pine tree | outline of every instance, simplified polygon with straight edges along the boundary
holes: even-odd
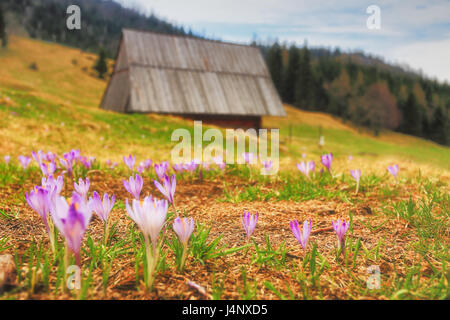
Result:
[[[450,139],[449,120],[448,116],[445,112],[442,107],[437,107],[434,111],[431,126],[431,130],[432,130],[430,138],[439,143],[445,145],[450,143]]]
[[[7,47],[7,39],[6,28],[6,24],[3,10],[1,6],[0,7],[0,37],[2,41],[2,47]]]
[[[276,41],[267,52],[267,65],[275,87],[281,96],[282,91],[283,71],[283,65],[282,50],[279,44]]]
[[[322,76],[318,76],[315,81],[314,88],[315,93],[314,94],[314,109],[320,111],[326,111],[330,101],[329,96],[326,89],[324,87],[324,81]]]
[[[108,68],[106,60],[106,53],[104,49],[102,48],[101,47],[99,54],[98,60],[96,62],[94,66],[94,69],[97,71],[98,75],[99,78],[103,79],[105,74],[108,72]]]
[[[308,109],[312,109],[313,105],[313,101],[314,95],[313,91],[314,87],[314,80],[311,65],[311,58],[310,53],[306,45],[305,45],[302,51],[301,57],[300,61],[299,74],[296,84],[295,105],[301,108]]]
[[[319,58],[319,59],[317,67],[318,72],[321,76],[326,82],[331,82],[335,80],[340,74],[342,65],[341,64],[341,63],[337,61],[333,58],[328,56],[326,56]]]
[[[288,57],[288,63],[285,72],[283,91],[283,100],[291,104],[295,103],[295,98],[296,84],[298,79],[300,64],[300,58],[299,49],[294,45],[289,48]]]
[[[358,71],[358,66],[350,60],[350,57],[349,60],[347,64],[346,63],[346,68],[349,75],[352,86],[355,82],[357,77]]]
[[[408,94],[408,98],[403,108],[403,131],[406,133],[418,136],[422,135],[422,114],[420,106],[417,101],[415,96],[412,92]]]

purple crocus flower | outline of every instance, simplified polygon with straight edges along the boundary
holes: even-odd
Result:
[[[182,173],[183,171],[183,164],[174,164],[172,167],[175,172],[178,173]]]
[[[95,190],[93,193],[93,198],[92,196],[89,200],[89,205],[91,209],[95,212],[102,221],[106,224],[108,220],[109,215],[115,203],[115,197],[113,194],[110,199],[107,193],[104,193],[103,200],[103,202],[99,195]]]
[[[153,162],[151,159],[146,159],[145,161],[144,159],[143,166],[145,169],[149,169],[152,166]]]
[[[136,175],[134,179],[133,176],[130,176],[128,181],[123,179],[123,183],[125,188],[135,199],[139,200],[140,195],[143,185],[143,180],[141,176],[137,174]]]
[[[89,224],[92,214],[91,210],[83,198],[75,192],[69,205],[65,198],[60,196],[55,198],[55,199],[50,206],[50,211],[54,224],[63,236],[65,238],[68,248],[74,253],[77,265],[81,267],[81,258],[80,253],[82,240],[85,232]]]
[[[54,162],[56,158],[56,155],[53,153],[49,151],[49,152],[46,153],[45,158],[48,162]]]
[[[184,170],[191,172],[193,172],[197,169],[198,165],[198,163],[194,160],[191,161],[184,164],[183,165]]]
[[[329,172],[331,173],[331,168],[333,157],[332,153],[328,153],[330,154],[325,154],[321,156],[321,160],[322,164],[326,167]]]
[[[302,162],[297,164],[297,166],[298,170],[308,178],[310,178],[310,177],[309,173],[315,170],[315,162],[313,161],[308,162],[302,161]]]
[[[85,180],[84,182],[82,178],[79,178],[79,180],[78,185],[75,181],[74,184],[74,188],[77,194],[81,196],[82,198],[86,200],[90,185],[90,182],[88,178],[86,178],[86,182]]]
[[[53,174],[56,170],[56,163],[52,162],[48,163],[48,165],[41,161],[40,168],[44,176],[48,176],[53,175]]]
[[[270,170],[272,168],[273,164],[273,162],[269,160],[267,161],[263,161],[262,163],[263,167],[267,170]]]
[[[194,229],[194,220],[191,216],[191,218],[183,218],[177,217],[176,219],[175,217],[173,224],[173,228],[183,246],[186,246],[192,233]]]
[[[259,214],[257,211],[255,215],[250,214],[250,212],[244,210],[244,213],[242,217],[241,215],[241,221],[247,236],[247,241],[249,241],[251,236],[253,233],[257,223]]]
[[[78,160],[81,154],[80,150],[78,149],[73,149],[70,151],[73,155],[75,160]]]
[[[5,155],[4,157],[4,161],[6,164],[7,166],[9,164],[10,160],[10,156],[9,155]]]
[[[76,161],[75,157],[75,153],[71,152],[66,152],[68,153],[64,153],[63,156],[64,159],[69,162],[73,162]]]
[[[218,169],[224,170],[226,165],[221,156],[218,156],[213,158],[214,163],[220,168]]]
[[[28,166],[31,160],[31,158],[27,156],[20,155],[18,158],[24,170],[25,169],[28,167]]]
[[[78,150],[72,149],[72,150],[68,152],[63,155],[64,159],[66,159],[66,161],[68,161],[72,163],[78,160],[80,156],[80,150]]]
[[[48,212],[49,214],[49,208],[50,202],[48,197],[49,193],[47,190],[41,187],[34,187],[36,188],[29,193],[25,193],[25,197],[27,202],[32,209],[39,214],[46,227],[48,233],[49,227],[47,217]]]
[[[332,225],[335,232],[337,236],[338,240],[338,247],[341,249],[345,248],[345,235],[349,228],[349,223],[345,223],[347,222],[344,220],[342,220],[342,221],[338,219],[337,221],[332,221]]]
[[[357,194],[359,189],[359,185],[361,176],[361,170],[359,169],[355,170],[351,169],[350,171],[353,178],[355,179],[356,183],[356,189],[355,193]]]
[[[86,156],[84,156],[79,158],[79,162],[87,169],[89,169],[93,166],[92,165],[93,160],[89,159],[88,160]]]
[[[50,207],[52,200],[50,196],[50,192],[43,188],[38,186],[28,194],[26,192],[25,196],[26,200],[29,205],[34,211],[38,213],[46,228],[49,238],[52,250],[55,252],[56,248],[55,246],[54,229],[53,223],[51,222],[49,214],[50,212]]]
[[[41,164],[44,159],[45,156],[43,152],[41,151],[43,150],[39,150],[37,153],[33,151],[32,154],[32,156],[38,164],[39,165]]]
[[[109,215],[114,205],[115,201],[115,197],[116,196],[112,195],[111,200],[106,192],[103,197],[103,202],[98,193],[94,190],[93,196],[89,200],[88,204],[90,209],[95,212],[98,216],[104,223],[104,243],[106,246],[108,242],[109,228],[109,220],[108,222]]]
[[[136,157],[130,154],[128,157],[124,156],[123,159],[124,162],[127,167],[128,167],[132,172],[136,161]]]
[[[185,262],[187,254],[187,248],[188,242],[194,229],[194,220],[191,216],[191,218],[184,218],[176,217],[173,223],[173,229],[177,235],[183,247],[183,251],[181,259],[179,266],[179,268],[181,271],[184,267]]]
[[[42,178],[41,183],[42,187],[48,191],[49,193],[49,198],[52,202],[56,196],[59,196],[62,189],[64,183],[64,179],[62,175],[58,176],[59,177],[55,180],[53,176],[51,174],[48,178],[44,177]]]
[[[73,168],[73,162],[74,161],[70,160],[70,156],[68,159],[64,158],[61,158],[59,159],[61,164],[65,169],[65,172],[67,172],[69,176],[72,176]]]
[[[251,152],[245,152],[242,154],[243,160],[244,158],[245,163],[249,164],[253,164],[254,160],[256,160],[254,154]]]
[[[152,198],[152,196],[146,196],[142,202],[135,199],[132,200],[131,207],[126,198],[126,209],[129,215],[141,230],[145,238],[150,237],[154,250],[156,247],[160,232],[165,222],[168,208],[168,202],[165,200],[160,200]]]
[[[147,271],[146,284],[147,288],[151,288],[154,278],[154,272],[155,272],[159,257],[159,252],[162,241],[159,241],[159,246],[158,243],[159,235],[165,223],[168,209],[168,202],[165,200],[161,200],[153,199],[152,196],[146,196],[142,202],[135,199],[133,199],[130,207],[127,198],[125,204],[127,212],[131,218],[138,226],[144,235],[146,251],[147,265]],[[151,245],[149,241],[149,240],[151,240]]]
[[[293,233],[296,238],[301,246],[303,250],[306,250],[307,245],[311,231],[312,226],[311,222],[310,218],[308,221],[304,221],[303,227],[302,231],[297,220],[294,220],[290,222],[290,226]]]
[[[393,176],[394,176],[395,179],[397,179],[397,177],[399,170],[399,166],[396,164],[392,166],[388,166],[387,169],[389,173]]]
[[[350,171],[353,178],[357,181],[359,181],[361,176],[361,171],[360,169],[354,170],[351,169]]]
[[[160,181],[162,181],[164,178],[166,171],[167,170],[169,165],[167,161],[164,161],[159,164],[155,163],[154,165],[155,171]]]
[[[170,176],[164,175],[163,183],[161,186],[161,183],[156,180],[153,180],[155,185],[157,188],[166,198],[173,206],[174,204],[174,195],[176,187],[176,175],[174,174],[173,173],[171,181],[169,177]]]
[[[136,170],[137,170],[137,171],[141,176],[145,168],[143,166],[139,165]]]

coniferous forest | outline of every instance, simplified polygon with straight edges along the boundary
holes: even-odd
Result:
[[[447,146],[450,142],[449,120],[450,98],[450,86],[408,70],[386,64],[376,58],[372,58],[360,53],[342,53],[338,50],[310,49],[306,46],[282,46],[277,42],[270,46],[261,46],[272,78],[283,101],[302,109],[330,113],[359,126],[368,127],[377,135],[384,128],[429,139]]]
[[[263,53],[275,86],[284,102],[302,109],[329,113],[359,126],[368,128],[376,135],[384,128],[429,139],[444,145],[450,145],[450,86],[405,68],[390,65],[377,58],[361,53],[352,53],[323,48],[310,48],[306,45],[300,46],[281,44],[277,42],[269,45],[253,42]],[[1,24],[6,25],[6,30],[14,29],[33,38],[56,42],[94,52],[114,58],[120,38],[122,27],[194,36],[198,36],[180,26],[176,26],[153,15],[146,16],[135,9],[128,9],[113,1],[88,0],[0,0],[2,11]],[[82,9],[83,29],[75,31],[65,28],[66,18],[66,7],[71,4],[78,4]],[[7,33],[1,37],[5,47],[7,43]]]
[[[176,26],[158,18],[154,15],[147,16],[138,12],[137,9],[128,9],[113,1],[108,0],[0,0],[0,4],[12,27],[20,32],[25,33],[32,38],[56,42],[98,53],[103,48],[108,57],[114,58],[120,39],[122,28],[149,30],[172,34],[189,34],[180,26]],[[81,15],[82,25],[81,30],[69,30],[66,26],[66,20],[68,16],[66,11],[69,5],[78,5],[81,9]]]

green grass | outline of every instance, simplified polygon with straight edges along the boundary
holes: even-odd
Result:
[[[55,151],[62,152],[68,148],[75,148],[79,146],[71,142],[70,135],[76,133],[79,137],[72,142],[78,142],[80,137],[84,137],[89,143],[85,145],[87,150],[101,150],[107,148],[106,153],[114,158],[120,157],[119,151],[126,153],[126,145],[142,154],[145,149],[151,154],[162,154],[158,149],[169,151],[176,143],[170,141],[171,133],[176,129],[182,127],[188,129],[193,135],[193,126],[188,122],[173,121],[169,118],[161,117],[157,120],[142,114],[131,114],[127,115],[104,111],[94,108],[60,105],[39,97],[34,96],[26,92],[8,89],[0,91],[0,96],[7,96],[14,100],[14,105],[0,105],[0,113],[3,114],[0,126],[4,128],[9,128],[8,122],[25,119],[40,126],[46,124],[52,128],[68,132],[68,137],[50,135],[47,141],[39,139],[40,145],[30,145],[30,149],[47,148],[51,145]],[[384,157],[396,157],[400,160],[410,159],[420,163],[425,163],[448,169],[450,161],[450,153],[448,148],[418,139],[413,139],[414,143],[406,143],[396,144],[365,135],[355,133],[350,131],[324,128],[323,133],[326,138],[326,149],[333,152],[336,157],[346,157],[351,154],[355,156],[364,157],[366,161],[372,162]],[[315,146],[318,135],[317,126],[297,125],[293,128],[294,143],[290,143],[286,141],[287,128],[281,127],[281,145],[287,147],[288,153],[282,150],[280,154],[282,158],[300,159],[302,152],[299,146],[306,145]],[[308,154],[318,158],[323,151],[317,148],[310,148]],[[37,137],[44,134],[39,130],[31,134]],[[28,129],[24,127],[24,135]],[[204,130],[209,129],[205,125]]]
[[[253,243],[255,248],[255,252],[253,255],[251,263],[266,267],[272,267],[276,269],[281,269],[286,267],[287,263],[287,255],[288,251],[284,242],[280,244],[278,248],[274,248],[270,241],[270,238],[266,233],[265,238],[265,246],[261,246],[257,244],[254,240]]]
[[[401,159],[409,159],[421,163],[434,164],[443,168],[449,169],[450,157],[450,153],[449,148],[418,138],[405,139],[405,141],[400,143],[391,142],[372,136],[365,134],[359,134],[351,131],[335,129],[323,127],[322,132],[325,138],[326,149],[332,150],[336,157],[347,157],[349,154],[354,156],[359,155],[374,161],[384,156],[391,157],[397,157]],[[300,158],[302,151],[298,146],[314,146],[317,142],[319,138],[319,126],[312,126],[304,124],[292,125],[292,135],[295,140],[289,148],[289,152]],[[280,136],[285,139],[289,136],[289,129],[285,127],[280,127]],[[321,151],[313,148],[312,152],[316,157],[320,155]]]
[[[235,186],[225,183],[224,186],[224,196],[220,201],[236,203],[244,201],[275,201],[286,200],[303,201],[317,198],[332,199],[342,198],[346,199],[348,193],[334,188],[338,179],[331,177],[327,172],[320,176],[314,176],[311,180],[306,178],[299,171],[291,173],[281,174],[279,178],[275,180],[268,180],[263,176],[256,177],[256,181],[253,185]],[[239,169],[246,173],[249,169],[244,167]],[[343,175],[339,180],[342,181],[346,181]],[[243,174],[235,174],[242,177]],[[363,184],[360,190],[365,188]],[[231,174],[236,171],[232,171]]]
[[[225,255],[233,254],[242,250],[247,247],[247,245],[236,247],[231,248],[219,247],[219,245],[222,235],[212,240],[209,239],[209,235],[212,227],[207,227],[202,224],[196,223],[196,230],[194,233],[190,242],[190,253],[194,260],[202,264],[205,264],[207,260],[227,256]]]

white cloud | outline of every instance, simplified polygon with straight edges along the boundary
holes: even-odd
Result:
[[[405,28],[416,28],[426,26],[431,24],[450,23],[450,5],[448,1],[428,1],[425,5],[423,0],[410,0],[408,1],[398,1],[390,5],[391,1],[386,2],[385,10],[382,11],[385,18],[389,23]]]
[[[441,80],[445,80],[450,84],[450,37],[442,40],[417,42],[407,45],[394,48],[390,54],[392,58],[400,62],[405,62],[413,67],[420,68],[430,76],[434,76]]]
[[[449,43],[445,34],[450,28],[450,2],[445,0],[432,0],[425,3],[421,0],[328,0],[324,1],[292,0],[115,0],[128,6],[137,3],[148,11],[153,10],[156,15],[191,28],[196,32],[206,32],[206,36],[213,36],[224,40],[241,42],[250,41],[254,32],[262,39],[271,38],[300,43],[306,38],[309,44],[331,47],[339,46],[344,49],[356,49],[384,56],[387,60],[407,63],[416,69],[421,69],[430,76],[436,76],[442,80],[450,78],[445,70],[449,70]],[[366,8],[374,3],[381,8],[381,30],[374,31],[366,29]]]
[[[335,0],[319,1],[295,0],[163,0],[115,0],[125,5],[131,6],[136,3],[148,10],[153,10],[160,16],[183,23],[213,22],[218,23],[252,23],[256,24],[263,23],[272,24],[276,23],[289,24],[307,23],[313,26],[317,26],[330,24],[351,25],[355,20],[364,21],[367,16],[365,10],[369,5],[376,4],[382,9],[382,19],[388,25],[403,29],[417,28],[431,24],[450,22],[450,6],[447,0],[429,1],[425,6],[422,0],[401,1],[397,0],[380,0],[376,1],[370,0],[355,0],[339,1]]]

